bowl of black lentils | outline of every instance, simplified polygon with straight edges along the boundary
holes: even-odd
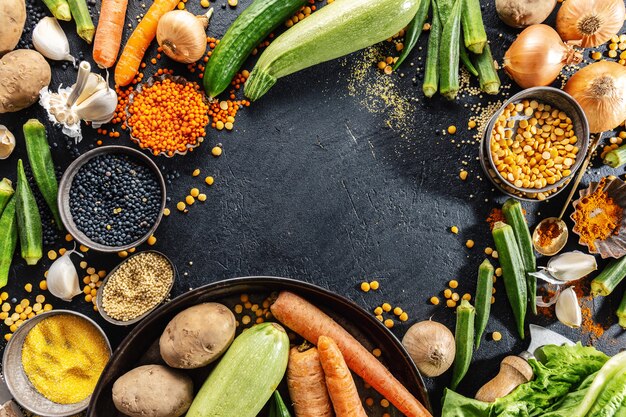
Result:
[[[158,227],[166,201],[166,189],[163,177],[155,163],[140,151],[124,146],[103,146],[90,151],[77,158],[67,169],[63,175],[59,185],[58,203],[63,224],[76,241],[92,249],[103,252],[116,252],[130,249],[139,245],[148,239]]]

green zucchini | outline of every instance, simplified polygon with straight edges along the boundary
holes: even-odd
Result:
[[[58,184],[48,141],[46,135],[46,129],[37,119],[30,119],[24,124],[23,129],[28,157],[35,181],[51,212],[58,229],[63,229],[57,202],[58,198]]]
[[[532,241],[531,234],[524,216],[520,202],[510,197],[503,205],[502,210],[507,223],[512,227],[522,260],[524,266],[528,292],[527,293],[529,306],[534,314],[537,314],[536,303],[536,292],[537,282],[535,277],[529,274],[536,272],[536,258],[534,252]]]
[[[458,385],[468,371],[472,358],[474,342],[475,312],[475,308],[466,300],[462,300],[460,305],[456,308],[456,320],[455,337],[456,353],[453,368],[453,374],[450,389],[456,389]]]
[[[474,63],[478,73],[480,87],[485,93],[493,95],[498,93],[501,85],[500,81],[491,52],[489,44],[486,43],[482,53],[478,55],[474,55]]]
[[[506,293],[516,321],[517,329],[521,339],[524,339],[524,325],[527,306],[527,286],[525,276],[525,269],[512,227],[502,222],[496,222],[492,230],[492,234],[499,257],[500,263],[502,270]]]
[[[428,43],[427,57],[426,60],[424,76],[424,80],[422,88],[425,96],[430,98],[438,91],[439,77],[439,48],[441,41],[441,21],[439,17],[438,7],[435,0],[431,0],[433,15]]]
[[[0,217],[0,288],[1,288],[7,285],[10,266],[12,261],[18,238],[17,233],[17,221],[15,213],[16,207],[16,198],[12,197]]]
[[[276,83],[277,79],[314,65],[340,57],[385,40],[397,33],[407,25],[415,15],[421,0],[336,0],[332,3],[325,6],[291,28],[275,39],[263,52],[245,84],[244,93],[250,100],[257,100],[262,96]]]
[[[625,164],[626,164],[626,145],[622,146],[612,150],[607,153],[604,158],[603,163],[613,168],[617,168]]]
[[[203,80],[203,84],[206,92],[212,99],[229,87],[232,80],[250,54],[274,29],[284,22],[306,4],[307,0],[256,0],[242,12],[228,29],[213,51],[205,69]]]
[[[421,0],[418,10],[408,27],[405,36],[404,47],[398,60],[394,65],[393,69],[396,70],[402,63],[410,53],[417,43],[422,32],[423,32],[423,28],[427,18],[430,2],[430,0]]]
[[[470,51],[476,54],[481,54],[487,42],[487,37],[482,17],[482,13],[479,0],[463,0],[462,15],[462,24],[464,36],[464,46]]]
[[[622,328],[626,329],[626,291],[625,291],[621,302],[617,310],[616,314],[618,318],[619,322],[619,324]]]
[[[0,214],[2,213],[14,193],[14,189],[13,188],[12,183],[8,178],[3,178],[0,182]]]
[[[460,88],[459,75],[461,22],[461,9],[463,0],[456,0],[448,18],[445,22],[442,18],[443,28],[439,53],[439,71],[440,75],[439,82],[439,90],[441,94],[449,100],[453,100],[456,96]]]
[[[289,355],[289,339],[283,327],[276,323],[263,323],[244,330],[242,334],[237,337],[208,377],[195,398],[185,417],[255,417],[261,410],[270,398],[282,379],[286,369]]]
[[[284,402],[278,390],[276,390],[272,396],[269,414],[269,417],[292,417]]]
[[[21,253],[22,258],[26,261],[27,265],[36,265],[42,256],[43,236],[41,218],[37,204],[25,174],[22,160],[18,159],[17,171],[18,177],[15,196],[16,202],[16,213]]]
[[[475,346],[477,350],[480,345],[482,335],[486,327],[489,317],[491,307],[491,303],[493,284],[494,268],[487,258],[485,259],[479,268],[476,293],[475,298],[476,320],[475,327]]]
[[[600,296],[608,296],[626,276],[626,255],[624,257],[611,261],[598,276],[593,279],[591,283],[591,293],[593,297]]]

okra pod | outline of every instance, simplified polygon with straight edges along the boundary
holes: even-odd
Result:
[[[22,258],[26,261],[27,265],[35,265],[42,258],[42,246],[43,242],[41,218],[36,201],[28,183],[24,169],[22,160],[19,158],[17,167],[18,173],[18,177],[15,196],[16,202],[16,213],[21,253]]]
[[[456,0],[435,0],[436,5],[439,15],[440,22],[443,28],[446,25],[454,7]]]
[[[3,178],[0,182],[0,214],[2,213],[14,193],[14,189],[13,188],[12,183],[8,178]]]
[[[536,258],[534,252],[530,230],[524,216],[520,202],[512,198],[503,203],[502,211],[507,223],[512,227],[525,270],[525,276],[527,284],[528,302],[533,313],[537,315],[536,302],[536,288],[537,284],[536,277],[529,274],[536,272]]]
[[[456,308],[456,320],[455,337],[456,353],[454,361],[451,389],[456,389],[458,385],[468,371],[472,358],[474,342],[475,308],[466,300],[462,300],[460,305]]]
[[[482,335],[486,327],[489,317],[491,307],[491,303],[493,284],[494,268],[487,258],[485,259],[479,267],[476,293],[475,298],[476,319],[475,328],[475,346],[477,350],[480,345]]]
[[[8,276],[18,238],[17,230],[16,207],[16,197],[11,197],[0,218],[0,288],[4,287],[8,281]]]
[[[482,17],[482,12],[480,6],[479,0],[463,0],[462,11],[462,24],[464,36],[464,46],[470,51],[476,54],[481,54],[487,42],[487,37]]]
[[[469,56],[467,49],[462,45],[460,45],[460,59],[464,66],[468,71],[468,72],[474,76],[478,76],[478,73]]]
[[[626,291],[625,291],[621,302],[618,308],[616,313],[619,321],[619,325],[623,328],[626,329]]]
[[[617,168],[625,164],[626,164],[626,144],[616,149],[609,151],[605,156],[603,162],[607,165],[611,166],[613,168]]]
[[[452,9],[449,17],[443,25],[439,55],[439,71],[440,75],[439,84],[439,90],[441,94],[449,100],[453,100],[456,96],[460,88],[459,77],[460,44],[461,24],[461,8],[463,0],[456,0]]]
[[[95,32],[95,28],[89,12],[86,0],[67,0],[72,16],[76,23],[77,34],[89,44],[92,43]]]
[[[29,162],[36,183],[40,191],[52,213],[55,222],[58,229],[62,231],[62,223],[57,202],[58,190],[58,184],[48,141],[46,135],[45,126],[35,119],[30,119],[23,127],[24,134]]]
[[[600,296],[608,296],[626,276],[626,255],[624,257],[611,261],[598,276],[593,279],[591,283],[591,293],[593,297]]]
[[[500,263],[502,270],[506,293],[516,321],[517,329],[521,339],[524,339],[524,325],[527,306],[527,286],[525,276],[525,269],[512,227],[502,222],[496,222],[492,230],[492,234],[499,257]]]
[[[439,77],[439,48],[441,40],[441,24],[437,5],[435,0],[431,1],[432,6],[431,8],[433,14],[430,33],[429,35],[427,56],[425,68],[423,87],[423,92],[426,97],[432,97],[438,91]]]
[[[492,56],[489,44],[486,43],[482,53],[478,55],[474,55],[474,60],[475,66],[478,72],[480,86],[481,90],[488,94],[494,95],[498,93],[500,88],[501,83],[498,75],[496,69],[493,57]]]
[[[430,2],[427,0],[422,0],[420,4],[417,12],[407,29],[404,42],[404,47],[398,60],[393,67],[394,71],[398,68],[410,53],[417,43],[423,30],[423,27],[427,18]]]
[[[284,402],[278,390],[273,393],[270,406],[269,417],[292,417]]]
[[[71,14],[69,6],[66,0],[43,0],[44,3],[52,13],[54,17],[60,20],[67,21],[71,21]]]

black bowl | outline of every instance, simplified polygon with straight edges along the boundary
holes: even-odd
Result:
[[[380,348],[382,352],[380,359],[396,378],[423,404],[429,409],[431,408],[424,382],[414,363],[398,339],[380,322],[372,315],[344,297],[312,284],[291,279],[272,277],[246,277],[226,280],[210,284],[185,293],[154,311],[134,328],[114,352],[92,395],[86,417],[114,417],[123,416],[115,408],[112,401],[112,386],[116,379],[138,365],[150,363],[162,363],[158,354],[158,340],[166,325],[177,313],[196,304],[213,301],[223,302],[231,307],[230,303],[238,303],[240,294],[262,294],[266,296],[273,292],[288,290],[300,295],[324,310],[369,349]],[[196,391],[206,375],[206,369],[203,375],[192,372]],[[364,387],[359,378],[355,378],[361,392]],[[374,397],[373,390],[369,389],[366,395]]]

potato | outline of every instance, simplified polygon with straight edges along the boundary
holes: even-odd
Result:
[[[133,417],[178,417],[186,413],[193,400],[193,384],[190,378],[181,372],[161,365],[146,365],[135,368],[118,378],[114,384],[112,390],[113,401],[115,406],[121,413]]]
[[[204,303],[189,308],[176,315],[168,324],[160,338],[159,342],[161,355],[165,362],[172,367],[184,369],[192,369],[202,367],[207,365],[221,356],[231,344],[234,338],[236,327],[236,322],[233,313],[224,305],[217,303]]]
[[[496,10],[501,20],[509,26],[517,28],[523,28],[535,24],[542,23],[549,16],[556,6],[558,0],[496,0]]]
[[[14,49],[18,43],[24,28],[26,17],[26,9],[25,0],[2,0],[0,3],[0,56],[1,56]]]
[[[49,65],[42,55],[33,50],[18,49],[3,56],[0,60],[0,114],[10,112],[15,112],[23,109],[35,103],[38,99],[40,90],[44,87],[48,86],[51,80],[51,70]]]

